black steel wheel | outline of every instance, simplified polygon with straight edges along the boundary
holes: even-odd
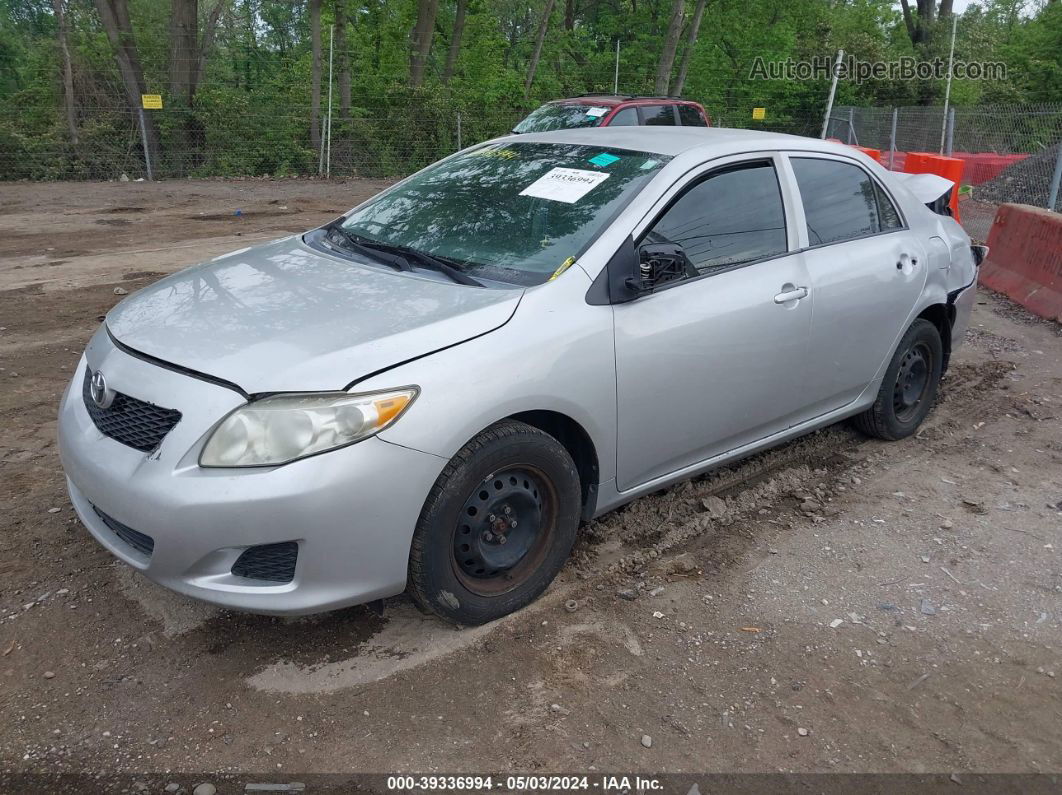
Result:
[[[918,318],[903,336],[886,371],[874,403],[863,413],[854,417],[854,424],[866,434],[887,440],[898,440],[914,434],[933,405],[942,371],[943,347],[939,331],[931,322]]]
[[[517,587],[537,568],[551,543],[556,520],[556,493],[548,478],[538,468],[528,465],[518,465],[489,475],[474,489],[462,507],[452,546],[455,570],[460,580],[471,592],[489,596]]]
[[[933,354],[925,341],[918,341],[905,351],[900,361],[893,388],[893,408],[898,421],[907,422],[917,413],[930,387],[930,377],[933,367]]]
[[[549,585],[566,561],[575,539],[581,505],[580,478],[570,454],[556,439],[531,426],[515,421],[503,421],[485,430],[466,445],[447,465],[430,492],[415,530],[410,557],[408,591],[419,607],[459,624],[474,625],[496,619],[531,602]]]

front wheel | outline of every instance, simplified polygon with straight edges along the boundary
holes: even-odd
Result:
[[[521,608],[541,594],[565,564],[576,536],[581,506],[579,476],[571,456],[555,438],[525,423],[504,420],[482,432],[457,453],[440,475],[429,494],[415,530],[409,564],[408,591],[420,607],[460,625],[481,625]]]
[[[908,437],[916,431],[932,407],[942,371],[943,347],[938,329],[927,320],[917,319],[903,336],[887,369],[874,404],[864,412],[854,418],[854,424],[867,435],[891,441]]]

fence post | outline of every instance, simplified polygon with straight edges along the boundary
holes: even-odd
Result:
[[[953,143],[955,124],[955,108],[951,107],[948,112],[946,138],[946,143],[945,152],[946,156],[951,157],[953,152]]]
[[[462,129],[461,112],[457,110],[456,117],[457,150],[459,151],[463,148],[462,145]]]
[[[1047,206],[1047,209],[1054,211],[1057,203],[1060,185],[1060,181],[1062,181],[1062,141],[1060,141],[1054,170],[1052,178]]]
[[[140,130],[145,162],[146,172],[147,181],[153,181],[153,175],[145,123],[144,110],[141,103],[141,108],[138,108]]]
[[[333,73],[334,25],[331,25],[329,31],[329,51],[328,74],[329,85],[328,86],[328,103],[325,145],[326,149],[325,161],[326,165],[325,176],[330,179],[330,162],[332,119]]]
[[[898,115],[898,108],[894,107],[892,110],[890,138],[890,148],[888,166],[890,171],[894,170],[896,147],[896,138]]]
[[[839,67],[844,55],[844,50],[839,48],[832,72],[832,80],[827,102],[823,124],[820,139],[825,139],[827,135],[839,74]]]
[[[848,114],[848,123],[847,144],[850,145],[853,143],[854,127],[854,108],[850,106]]]

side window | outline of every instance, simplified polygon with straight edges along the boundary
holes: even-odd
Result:
[[[686,126],[691,126],[706,127],[707,125],[703,117],[696,107],[689,105],[678,105],[677,107],[681,125]]]
[[[903,225],[895,206],[881,187],[875,182],[875,190],[879,212],[880,226],[882,230],[901,228]]]
[[[902,226],[896,208],[867,173],[857,166],[833,160],[799,157],[793,157],[791,161],[803,202],[810,245],[819,245],[857,238]]]
[[[657,106],[644,106],[640,108],[644,125],[659,125],[674,126],[676,125],[674,109],[673,105],[659,105]]]
[[[787,249],[783,203],[777,177],[772,164],[760,162],[736,167],[714,173],[685,192],[652,227],[644,242],[674,243],[682,246],[687,256],[702,275],[719,269],[784,253]]]
[[[608,126],[637,126],[639,123],[637,109],[636,107],[628,107],[620,110],[615,114],[609,122]]]

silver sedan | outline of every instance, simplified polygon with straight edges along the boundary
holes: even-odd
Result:
[[[811,139],[735,130],[638,127],[547,133],[497,139],[459,152],[402,181],[322,228],[223,256],[167,277],[115,306],[91,341],[62,400],[58,436],[71,499],[85,527],[114,555],[170,589],[223,606],[273,614],[310,614],[407,592],[423,607],[459,624],[484,623],[526,605],[544,591],[565,563],[581,523],[653,490],[849,417],[867,434],[894,440],[913,434],[932,406],[941,375],[969,320],[980,254],[945,208],[951,184],[933,176],[902,179],[851,148]]]

